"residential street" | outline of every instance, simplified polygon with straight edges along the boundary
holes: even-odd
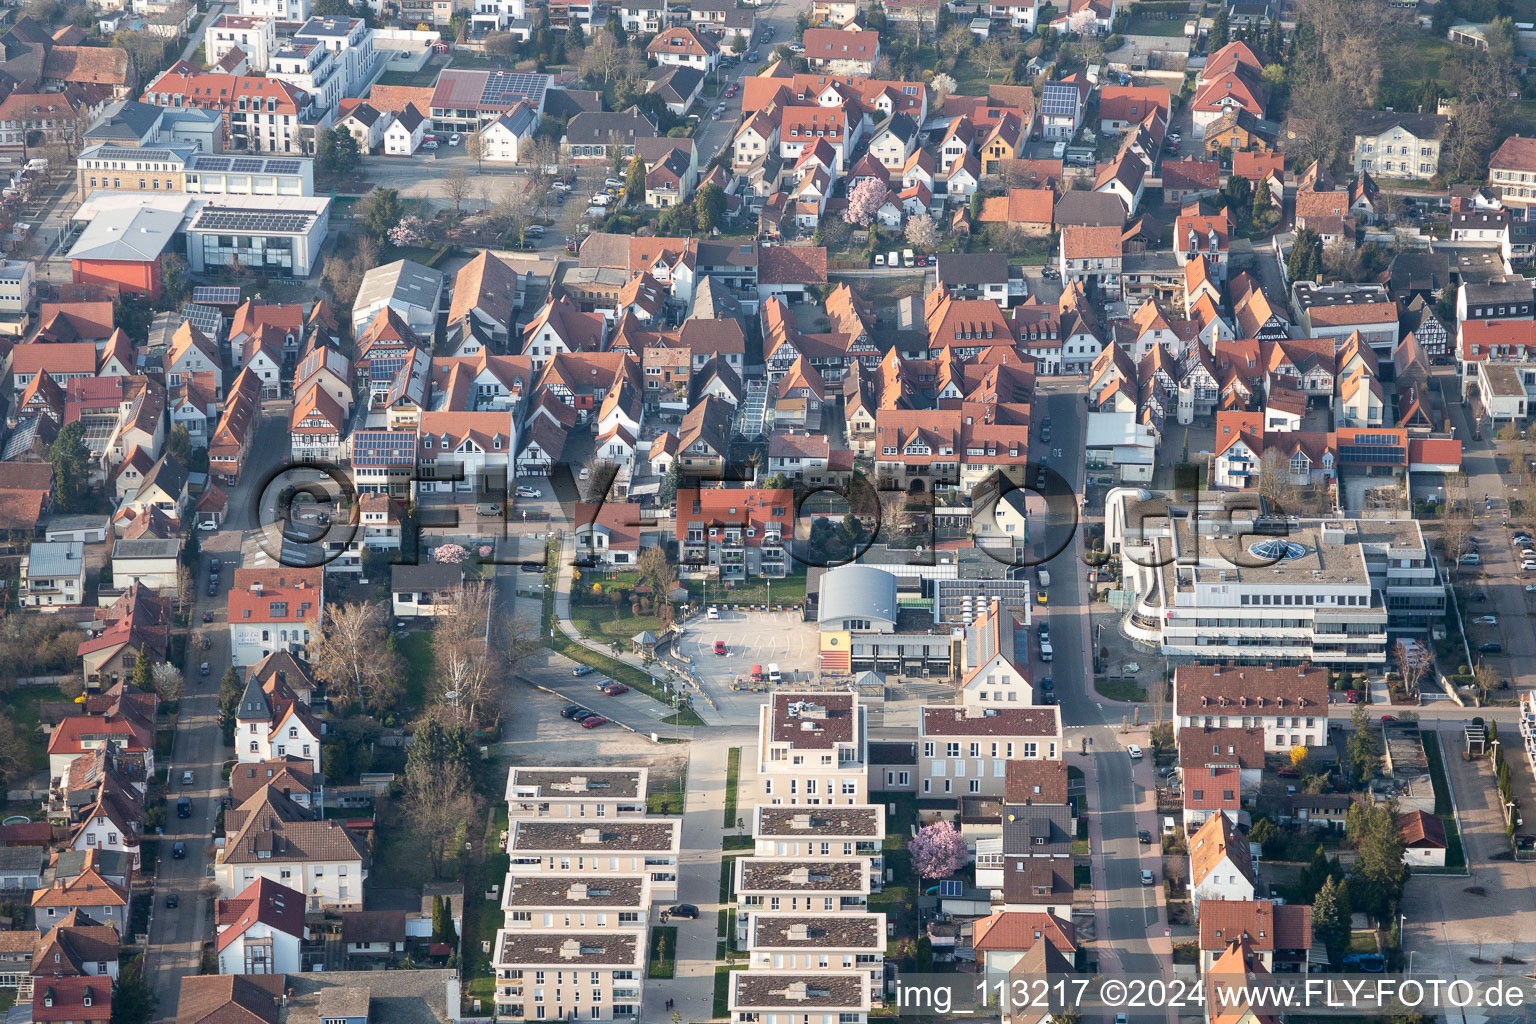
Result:
[[[1162,905],[1161,860],[1156,846],[1143,847],[1137,840],[1138,828],[1157,829],[1150,757],[1134,767],[1123,748],[1126,738],[1117,731],[1126,709],[1102,702],[1090,689],[1087,670],[1092,660],[1080,655],[1062,657],[1048,665],[1059,698],[1066,738],[1065,761],[1084,770],[1089,809],[1089,836],[1092,855],[1096,949],[1102,971],[1115,970],[1124,974],[1155,974],[1171,970],[1171,941],[1162,933],[1167,923]],[[1048,613],[1052,635],[1082,638],[1078,644],[1062,643],[1062,651],[1092,652],[1080,524],[1066,549],[1045,565],[1051,576],[1048,606],[1035,608],[1036,617]],[[1054,436],[1045,455],[1078,494],[1082,492],[1084,467],[1081,459],[1058,454],[1082,452],[1086,434],[1086,415],[1081,381],[1057,378],[1041,385]],[[1160,884],[1149,887],[1140,884],[1142,868],[1151,869]],[[1084,739],[1089,743],[1087,755],[1082,753]],[[1047,537],[1053,533],[1047,518]]]
[[[146,965],[159,1001],[156,1022],[174,1021],[182,976],[199,973],[201,943],[210,936],[208,923],[212,918],[214,848],[211,834],[227,784],[222,771],[232,752],[224,747],[218,725],[218,683],[231,662],[227,621],[227,590],[241,561],[241,541],[255,524],[251,518],[253,489],[287,456],[287,417],[269,408],[261,422],[245,475],[231,492],[229,517],[219,534],[202,534],[203,563],[192,582],[191,636],[183,669],[186,683],[168,774],[170,780],[168,817],[153,892]],[[208,568],[216,558],[222,563],[218,596],[207,594]],[[184,792],[192,797],[193,817],[182,820],[175,815],[174,802]],[[186,858],[173,860],[172,847],[175,841],[186,842]],[[181,772],[190,770],[195,774],[192,787],[180,786]],[[171,892],[177,893],[181,906],[168,910],[164,901]],[[207,660],[210,674],[201,677],[198,666]],[[203,612],[213,612],[213,623],[202,625]],[[210,647],[202,651],[198,639],[207,636]]]

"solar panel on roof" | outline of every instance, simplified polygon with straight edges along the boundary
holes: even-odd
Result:
[[[230,160],[225,158],[199,157],[194,163],[194,170],[219,171],[228,171],[230,166]]]
[[[192,293],[193,303],[230,304],[240,303],[241,298],[240,289],[236,286],[194,286]]]
[[[963,889],[963,883],[959,880],[950,879],[941,881],[939,895],[942,897],[958,897],[962,895]]]
[[[314,219],[310,213],[294,213],[285,211],[209,209],[204,209],[193,223],[193,228],[211,231],[227,231],[261,233],[298,233],[304,231]]]
[[[1076,87],[1070,86],[1046,84],[1042,93],[1042,113],[1048,116],[1072,117],[1076,113],[1079,94]]]
[[[268,160],[266,162],[268,171],[272,173],[285,174],[299,173],[301,165],[299,161],[293,160]]]
[[[222,332],[223,326],[223,317],[218,309],[193,303],[189,303],[183,306],[181,313],[183,321],[189,322],[207,337],[216,339]]]
[[[407,361],[403,358],[389,358],[387,359],[374,359],[369,361],[369,368],[370,378],[374,380],[393,380],[395,376]]]
[[[258,173],[262,171],[266,161],[259,159],[247,159],[236,159],[232,161],[232,170],[241,173]]]
[[[415,440],[413,436],[392,432],[358,431],[354,437],[354,462],[365,459],[379,464],[407,466],[415,463]]]
[[[490,74],[486,78],[481,98],[481,104],[492,106],[508,106],[512,104],[507,97],[526,98],[536,101],[547,89],[548,76],[537,74],[499,72]]]

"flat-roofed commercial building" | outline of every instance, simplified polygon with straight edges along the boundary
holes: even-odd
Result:
[[[202,274],[214,268],[241,266],[277,276],[308,277],[327,236],[330,199],[281,196],[263,196],[241,201],[231,197],[208,201],[193,217],[186,230],[188,259],[191,272]]]

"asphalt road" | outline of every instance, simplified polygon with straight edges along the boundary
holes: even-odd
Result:
[[[247,470],[231,494],[229,517],[219,534],[201,534],[204,555],[193,584],[192,630],[183,672],[186,681],[169,769],[168,800],[172,806],[162,840],[158,869],[151,889],[154,898],[146,960],[158,1000],[156,1022],[174,1021],[182,976],[199,973],[202,942],[211,937],[214,851],[211,840],[221,798],[228,792],[221,770],[234,753],[224,746],[218,726],[218,683],[231,662],[227,619],[227,598],[245,531],[253,526],[250,493],[287,455],[287,415],[281,405],[269,407],[259,427]],[[183,820],[175,815],[174,802],[183,792],[192,797],[192,817]],[[215,597],[208,594],[209,568],[214,558],[221,562],[221,578]],[[172,858],[172,846],[178,840],[186,844],[185,859]],[[177,893],[180,906],[171,910],[164,905],[168,894]],[[191,787],[180,785],[183,770],[195,774]],[[199,665],[208,661],[209,676],[200,676]],[[203,625],[203,612],[212,612],[213,622]],[[202,649],[198,639],[207,636],[209,649]]]
[[[1101,970],[1117,969],[1124,974],[1161,974],[1161,962],[1148,940],[1149,934],[1167,922],[1161,907],[1161,887],[1142,886],[1139,875],[1144,867],[1160,874],[1160,858],[1137,841],[1137,830],[1148,826],[1138,822],[1136,804],[1144,794],[1132,777],[1133,767],[1116,732],[1124,709],[1100,703],[1090,691],[1087,670],[1092,661],[1078,653],[1091,651],[1085,566],[1082,561],[1081,530],[1073,499],[1065,509],[1048,514],[1041,540],[1052,548],[1069,539],[1060,552],[1044,564],[1051,576],[1047,607],[1036,606],[1036,620],[1044,611],[1061,656],[1037,673],[1052,675],[1066,733],[1068,763],[1091,770],[1088,804],[1100,827],[1100,849],[1096,849],[1094,891],[1106,906],[1096,947],[1101,951]],[[1069,383],[1045,383],[1037,393],[1037,403],[1052,420],[1052,441],[1040,443],[1036,429],[1035,460],[1044,455],[1075,493],[1081,493],[1086,419],[1082,384],[1074,380]],[[1090,743],[1086,756],[1080,752],[1085,738]]]

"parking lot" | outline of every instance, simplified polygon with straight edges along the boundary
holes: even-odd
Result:
[[[778,664],[782,676],[779,688],[814,681],[818,659],[818,635],[814,624],[805,622],[798,611],[753,612],[721,609],[719,619],[712,620],[701,614],[687,621],[677,653],[692,659],[700,686],[715,701],[727,725],[756,724],[759,706],[765,701],[764,693],[732,689],[733,683],[745,685],[753,665],[761,665],[766,673],[769,665]],[[724,641],[726,654],[714,654],[715,641]],[[765,683],[764,690],[773,688]]]

